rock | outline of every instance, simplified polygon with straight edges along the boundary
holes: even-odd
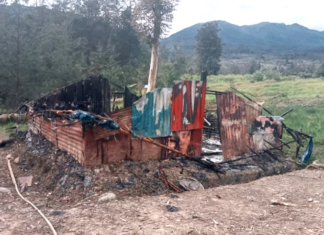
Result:
[[[21,187],[25,187],[28,186],[28,187],[32,186],[32,184],[33,176],[31,175],[29,176],[22,177],[18,177],[18,179],[17,179]]]
[[[82,184],[78,184],[80,185],[76,185],[75,190],[78,192],[82,192],[83,190],[84,189]]]
[[[64,186],[68,178],[68,175],[64,175],[59,181],[60,185],[63,186]]]
[[[83,184],[84,187],[90,187],[92,185],[93,181],[92,177],[90,176],[85,176]]]
[[[116,199],[116,195],[113,193],[107,193],[103,195],[99,198],[98,202],[102,203],[105,202],[110,201]]]
[[[96,174],[100,173],[100,168],[99,170],[98,168],[94,170]]]
[[[195,191],[204,190],[204,189],[203,185],[194,178],[184,178],[186,179],[181,179],[179,182],[179,183],[182,187],[188,191]]]
[[[20,158],[18,157],[14,159],[14,163],[18,164],[20,162]]]
[[[65,212],[63,211],[52,211],[50,215],[51,216],[60,216],[65,214]]]
[[[3,187],[0,187],[0,193],[6,193],[11,194],[11,190]]]
[[[95,189],[93,190],[98,191],[102,191],[103,187],[101,186],[97,186],[93,188]]]
[[[166,207],[168,212],[175,212],[179,211],[179,208],[174,206],[168,205]]]
[[[12,154],[8,154],[6,157],[7,160],[12,160],[13,156],[12,158]]]

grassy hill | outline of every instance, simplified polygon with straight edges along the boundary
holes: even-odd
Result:
[[[271,23],[265,22],[253,25],[245,26],[239,26],[223,21],[218,21],[220,30],[219,35],[222,40],[224,53],[260,53],[264,52],[278,54],[284,53],[309,52],[324,52],[324,32],[309,29],[298,24],[286,25],[287,24]],[[195,37],[197,32],[204,23],[200,23],[184,29],[170,36],[162,41],[162,45],[169,47],[176,43],[182,45],[184,51],[189,54],[194,54],[196,42]]]

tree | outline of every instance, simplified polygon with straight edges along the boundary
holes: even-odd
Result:
[[[186,74],[187,66],[187,62],[186,58],[183,53],[182,50],[181,46],[177,44],[175,44],[173,50],[168,49],[167,47],[163,46],[160,49],[159,69],[158,74],[158,80],[157,84],[159,87],[163,87],[172,85],[175,80],[180,80],[182,75]]]
[[[252,74],[261,69],[261,65],[258,61],[258,63],[254,60],[250,62],[249,74]]]
[[[151,59],[149,75],[148,80],[148,92],[154,89],[156,84],[156,80],[158,64],[158,53],[159,41],[165,34],[168,30],[173,19],[173,12],[178,4],[179,0],[139,0],[134,10],[134,20],[133,22],[136,29],[141,36],[142,40],[148,43],[151,47]]]
[[[322,64],[316,71],[316,77],[324,77],[324,64]]]
[[[75,0],[31,1],[33,5],[28,4],[28,0],[0,0],[0,108],[13,108],[26,99],[32,100],[54,89],[76,81],[92,75],[104,75],[112,82],[122,85],[138,83],[140,89],[147,81],[146,73],[149,69],[150,49],[146,44],[141,44],[137,33],[132,26],[134,0]]]
[[[198,66],[201,71],[205,71],[211,74],[217,74],[220,68],[220,58],[222,51],[221,39],[218,36],[219,29],[218,24],[215,20],[214,22],[209,22],[204,24],[198,31],[196,38],[197,44],[196,49],[198,60]]]

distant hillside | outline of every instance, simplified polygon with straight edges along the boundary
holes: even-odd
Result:
[[[320,52],[324,53],[324,32],[309,29],[298,24],[287,25],[276,23],[268,23],[266,22],[248,26],[239,26],[223,21],[218,21],[220,30],[219,35],[222,40],[224,53],[256,53],[265,52],[277,54],[288,53],[315,52]],[[172,35],[162,41],[162,45],[169,47],[176,43],[182,45],[183,50],[187,53],[192,54],[195,52],[196,39],[195,38],[197,32],[204,23],[200,23],[187,28]]]

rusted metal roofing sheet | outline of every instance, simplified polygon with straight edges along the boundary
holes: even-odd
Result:
[[[70,126],[65,126],[63,120],[56,118],[51,120],[41,116],[34,116],[28,119],[29,124],[36,128],[39,132],[41,134],[47,139],[60,149],[67,152],[76,158],[79,162],[83,164],[84,160],[83,141],[83,132],[81,124],[77,124]]]
[[[64,126],[64,124],[62,120],[61,119],[57,119],[57,125],[58,123],[57,132],[57,145],[59,149],[66,151],[71,155],[74,157],[82,164],[84,163],[84,157],[85,159],[83,148],[83,129],[81,124],[77,124],[70,126]]]
[[[172,100],[171,119],[171,131],[184,131],[188,130],[201,129],[203,128],[204,118],[205,101],[206,87],[204,82],[200,81],[176,81],[173,90]]]
[[[141,136],[143,134],[146,136],[154,138],[155,137],[166,137],[172,135],[171,130],[170,124],[171,116],[171,103],[172,89],[168,88],[160,88],[148,93],[133,104],[132,109],[132,129],[136,134]]]
[[[250,139],[247,125],[249,117],[247,115],[247,110],[245,100],[237,96],[233,93],[217,93],[217,109],[220,126],[220,134],[222,145],[224,159],[228,159],[232,157],[241,155],[250,152],[249,145],[249,141]]]
[[[87,125],[83,128],[81,124],[77,123],[73,125],[68,125],[64,119],[58,118],[49,119],[41,116],[32,115],[28,114],[28,124],[35,129],[47,139],[60,149],[65,151],[79,161],[83,165],[91,166],[130,159],[135,160],[161,159],[163,150],[159,147],[150,144],[136,139],[132,139],[131,136],[117,132],[112,135],[108,130],[109,135],[107,136],[104,128]],[[111,114],[110,116],[114,118],[120,125],[123,124],[131,128],[131,108],[127,108]],[[160,143],[160,142],[164,141],[163,137],[155,140]],[[100,134],[103,134],[102,138],[96,139],[95,137]],[[99,134],[95,132],[96,128],[100,129]]]
[[[130,159],[136,161],[154,160],[158,160],[161,159],[163,150],[159,147],[143,141],[138,139],[132,139],[131,142],[131,152]],[[155,142],[164,144],[164,138],[158,138],[154,140],[156,141]]]
[[[132,111],[131,107],[123,109],[110,113],[109,116],[110,118],[114,119],[114,120],[119,126],[123,127],[127,126],[127,128],[131,129],[132,127],[131,121]],[[98,140],[108,138],[113,135],[115,135],[119,133],[119,131],[117,130],[112,130],[103,128],[99,126],[94,126],[93,129],[94,136],[95,140]]]

